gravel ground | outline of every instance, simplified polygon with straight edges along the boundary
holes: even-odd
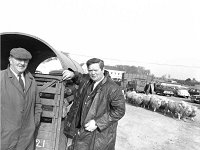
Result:
[[[200,150],[200,105],[198,104],[190,103],[188,99],[178,98],[174,97],[170,97],[171,99],[178,100],[183,100],[187,102],[191,105],[195,105],[199,107],[198,108],[197,114],[193,121],[188,119],[184,120],[180,120],[173,118],[169,115],[165,116],[159,112],[154,112],[145,108],[137,107],[127,103],[126,106],[126,114],[119,122],[117,133],[116,150]]]

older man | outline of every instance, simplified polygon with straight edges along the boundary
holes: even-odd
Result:
[[[40,121],[40,115],[42,110],[40,101],[39,96],[37,92],[37,86],[35,81],[31,73],[26,70],[30,59],[33,57],[26,49],[22,48],[13,48],[10,52],[9,60],[10,64],[6,70],[1,71],[1,150],[34,150],[35,137],[34,137],[36,126],[38,126]]]

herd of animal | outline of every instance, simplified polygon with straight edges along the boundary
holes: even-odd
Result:
[[[170,117],[181,119],[190,119],[194,121],[194,117],[196,116],[197,111],[197,107],[190,104],[184,101],[175,101],[167,97],[151,94],[136,93],[135,91],[127,91],[129,92],[125,92],[125,97],[127,102],[135,106],[139,106],[153,111],[158,111],[165,115],[172,116]]]

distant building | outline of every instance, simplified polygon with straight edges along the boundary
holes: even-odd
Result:
[[[120,81],[122,80],[122,74],[126,72],[124,71],[120,71],[116,70],[104,69],[108,71],[110,76],[111,76],[111,78],[115,80]]]

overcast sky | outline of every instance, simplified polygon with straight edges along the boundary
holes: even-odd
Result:
[[[155,76],[169,75],[173,78],[185,79],[190,78],[195,78],[200,81],[200,0],[16,0],[0,0],[0,16],[1,20],[0,27],[0,32],[20,32],[30,34],[36,36],[45,41],[55,49],[59,51],[68,52],[73,59],[80,63],[92,57],[98,57],[104,59],[106,64],[110,65],[123,64],[138,66],[142,66],[151,71]]]

